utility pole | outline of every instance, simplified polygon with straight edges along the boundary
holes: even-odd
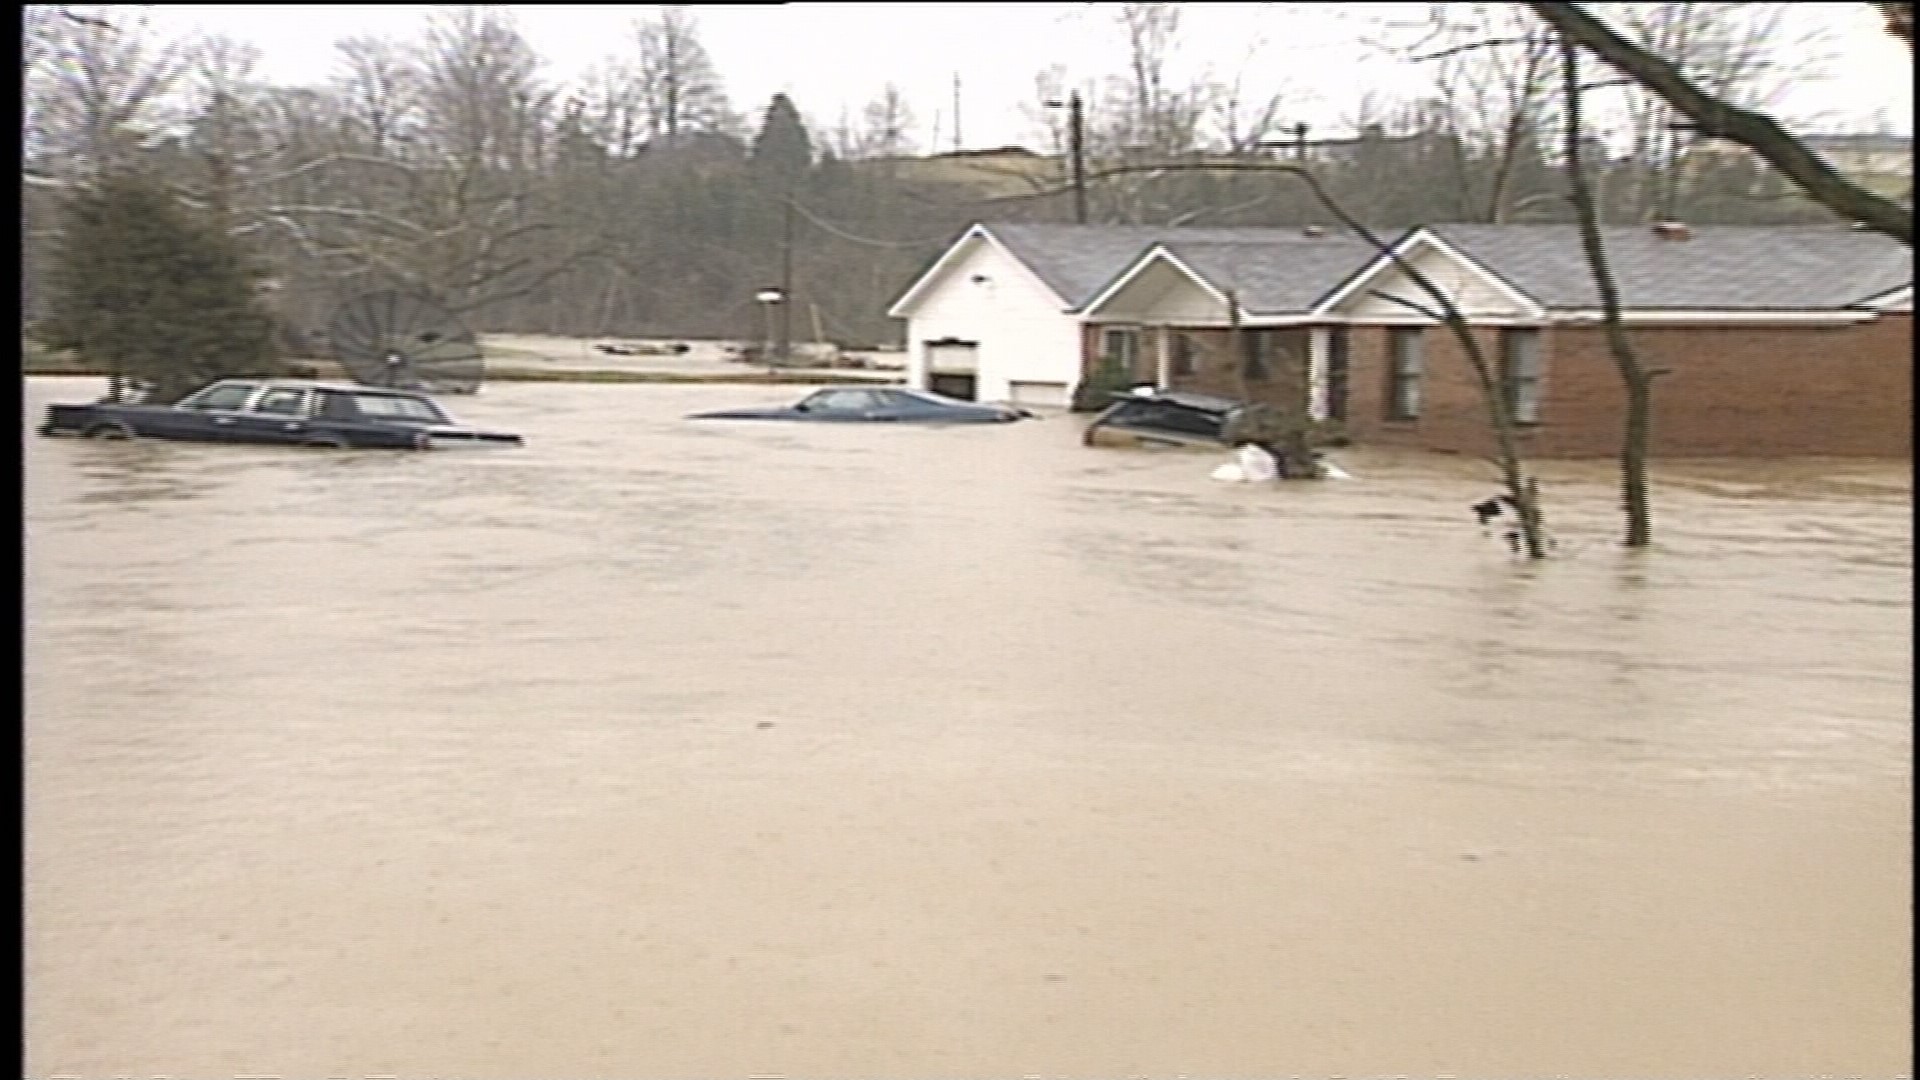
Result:
[[[1085,182],[1084,147],[1084,122],[1082,98],[1076,89],[1069,97],[1070,150],[1072,159],[1075,216],[1076,224],[1087,224],[1087,208]]]
[[[780,292],[782,296],[779,315],[779,337],[777,349],[777,362],[783,366],[789,366],[791,358],[791,313],[793,305],[792,276],[792,259],[794,216],[793,188],[790,180],[784,203],[782,257]]]
[[[953,151],[958,154],[963,148],[961,121],[961,79],[957,70],[953,75]]]
[[[1064,104],[1068,111],[1069,133],[1069,151],[1076,224],[1087,224],[1087,211],[1085,181],[1084,140],[1084,111],[1081,97],[1077,90],[1072,92],[1064,103],[1056,99],[1043,102],[1049,108],[1059,108]]]

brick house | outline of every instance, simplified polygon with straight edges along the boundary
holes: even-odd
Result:
[[[1610,226],[1602,232],[1621,292],[1624,321],[1644,365],[1668,370],[1656,384],[1651,451],[1663,456],[1904,455],[1911,453],[1911,251],[1889,237],[1839,226],[1754,227]],[[1354,442],[1484,454],[1493,444],[1473,371],[1448,330],[1424,313],[1425,295],[1393,263],[1348,237],[1310,230],[1246,230],[1248,237],[1161,238],[1080,307],[1083,377],[1104,365],[1122,368],[1142,383],[1263,400],[1341,421]],[[1624,397],[1598,318],[1600,305],[1574,227],[1562,225],[1436,225],[1413,229],[1396,242],[1397,253],[1441,287],[1468,317],[1487,356],[1493,359],[1528,453],[1551,456],[1607,456],[1618,450]],[[1230,346],[1236,320],[1242,348]]]

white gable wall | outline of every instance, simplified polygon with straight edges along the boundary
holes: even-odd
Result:
[[[1430,246],[1423,245],[1408,260],[1424,275],[1444,292],[1468,319],[1489,318],[1525,319],[1528,314],[1516,299],[1486,280],[1485,276]],[[1429,310],[1435,306],[1422,288],[1396,266],[1389,266],[1375,279],[1339,304],[1339,313],[1360,321],[1426,321],[1416,310],[1371,294],[1378,292],[1407,299]]]
[[[977,343],[978,378],[977,395],[981,401],[1009,401],[1013,382],[1060,383],[1070,392],[1081,376],[1079,319],[1063,311],[1063,303],[1031,273],[994,243],[981,238],[963,241],[971,246],[921,297],[907,321],[907,384],[925,389],[928,371],[927,342],[950,338]]]
[[[1090,321],[1102,323],[1132,323],[1198,325],[1225,324],[1230,321],[1225,305],[1174,265],[1162,259],[1151,263],[1099,305],[1097,313],[1090,314]]]

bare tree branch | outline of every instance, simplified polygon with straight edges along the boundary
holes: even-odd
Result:
[[[1806,191],[1811,198],[1843,217],[1912,245],[1911,210],[1846,180],[1767,115],[1732,105],[1699,89],[1672,64],[1623,38],[1575,4],[1530,2],[1527,6],[1569,39],[1649,88],[1694,123],[1701,134],[1724,139],[1748,147]]]

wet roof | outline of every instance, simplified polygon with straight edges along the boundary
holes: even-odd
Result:
[[[1374,247],[1350,235],[1309,236],[1297,230],[1274,230],[1280,235],[1256,240],[1198,240],[1175,238],[1163,246],[1222,293],[1234,289],[1241,308],[1250,313],[1266,315],[1306,313],[1342,282],[1378,257]]]
[[[1278,280],[1266,272],[1284,246],[1291,247],[1294,240],[1309,243],[1359,243],[1335,236],[1308,238],[1299,227],[1255,227],[1205,228],[1160,226],[1028,224],[986,224],[986,228],[1073,309],[1082,308],[1155,243],[1168,242],[1195,249],[1197,257],[1220,269],[1232,258],[1252,259],[1262,264],[1259,268],[1250,264],[1243,272],[1263,280]],[[1199,249],[1201,245],[1237,247],[1238,253]],[[1237,287],[1232,280],[1220,284],[1220,288]],[[1337,284],[1337,278],[1322,289]]]
[[[1649,226],[1611,226],[1601,229],[1606,253],[1620,287],[1622,307],[1645,310],[1837,310],[1912,281],[1912,249],[1882,234],[1841,226],[1689,226],[1685,240],[1662,237]],[[1550,309],[1592,309],[1600,302],[1575,225],[1430,225],[1443,240]]]
[[[1912,282],[1912,253],[1906,246],[1879,233],[1837,225],[1791,226],[1690,226],[1684,241],[1660,236],[1649,226],[1607,226],[1601,231],[1626,307],[1648,310],[1834,310]],[[984,227],[1075,311],[1087,305],[1157,243],[1220,291],[1237,290],[1244,309],[1257,314],[1303,313],[1376,258],[1368,244],[1335,228],[1271,227],[1204,228],[1147,226],[986,223]],[[1428,227],[1445,241],[1549,309],[1588,309],[1599,303],[1575,225],[1441,224]]]

